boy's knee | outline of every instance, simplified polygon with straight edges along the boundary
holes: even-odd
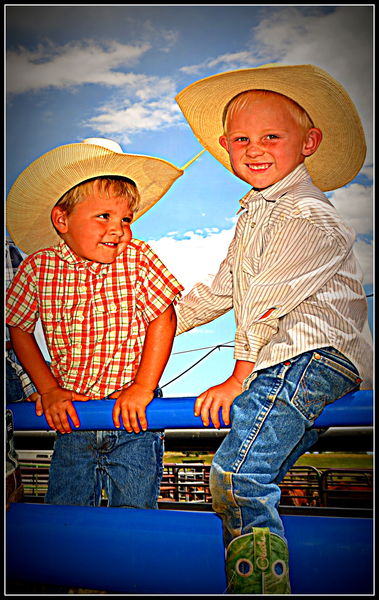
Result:
[[[219,513],[223,512],[230,506],[235,504],[233,493],[233,484],[232,477],[233,473],[229,471],[224,471],[221,466],[213,461],[213,463],[210,472],[209,484],[212,497],[212,505],[214,510]]]

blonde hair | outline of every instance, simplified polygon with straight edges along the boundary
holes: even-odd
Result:
[[[140,195],[135,182],[125,177],[119,176],[114,176],[110,175],[97,177],[87,180],[75,186],[66,192],[58,201],[55,206],[59,206],[63,210],[69,215],[77,204],[84,199],[93,191],[94,183],[99,181],[100,185],[100,193],[106,195],[112,185],[114,193],[120,196],[124,196],[128,198],[129,208],[134,214],[138,211],[140,203]]]
[[[305,131],[315,126],[306,111],[297,103],[291,99],[289,97],[279,93],[267,90],[248,90],[239,94],[231,99],[224,109],[222,121],[225,135],[227,132],[227,121],[238,111],[245,108],[253,98],[265,98],[271,95],[279,96],[284,99],[287,103],[288,108],[291,114],[298,123],[301,128]]]

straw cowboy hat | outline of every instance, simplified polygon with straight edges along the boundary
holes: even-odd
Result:
[[[50,220],[51,209],[64,193],[81,182],[98,176],[113,175],[127,177],[135,182],[141,197],[141,204],[139,210],[134,216],[135,221],[153,206],[169,189],[175,181],[183,174],[183,170],[164,160],[148,156],[125,154],[117,142],[100,138],[89,138],[81,142],[60,146],[46,153],[29,165],[17,178],[10,190],[7,202],[7,229],[15,244],[27,254],[48,246],[56,244],[60,239]]]
[[[323,139],[316,153],[304,160],[315,185],[324,191],[336,189],[348,183],[357,175],[363,164],[366,153],[366,147],[363,129],[357,110],[344,88],[324,70],[312,65],[283,66],[271,65],[263,65],[262,67],[226,72],[197,81],[181,91],[175,98],[198,140],[218,161],[232,171],[228,154],[219,143],[219,137],[224,133],[222,120],[225,107],[232,98],[244,91],[258,89],[273,91],[287,96],[302,106],[311,118],[315,127],[321,128]]]

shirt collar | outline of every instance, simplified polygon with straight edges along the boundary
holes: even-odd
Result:
[[[110,264],[105,264],[87,260],[80,257],[68,246],[64,240],[61,240],[56,247],[57,254],[59,255],[62,260],[66,261],[69,265],[73,266],[77,270],[88,270],[95,274],[99,274],[108,270]]]
[[[241,206],[243,209],[248,207],[251,202],[262,198],[269,202],[275,202],[282,196],[292,187],[296,184],[307,179],[311,182],[311,179],[307,169],[304,163],[301,163],[290,173],[285,177],[271,186],[262,190],[251,189],[240,201]]]

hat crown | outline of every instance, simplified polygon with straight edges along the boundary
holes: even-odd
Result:
[[[116,142],[110,139],[104,138],[94,137],[90,137],[92,138],[87,138],[82,142],[88,144],[93,144],[110,150],[117,153],[123,153],[123,151],[120,145]]]

